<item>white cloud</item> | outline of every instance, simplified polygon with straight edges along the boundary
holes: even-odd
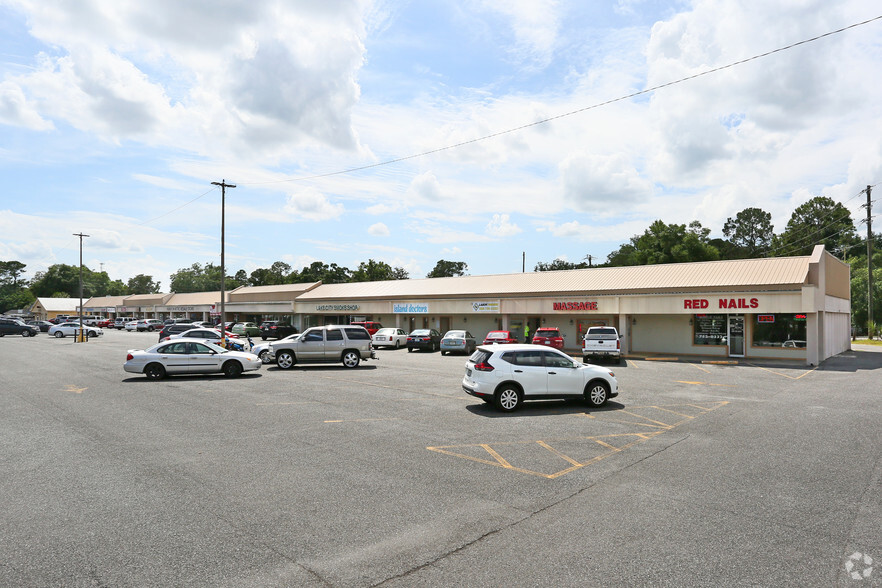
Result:
[[[596,209],[598,205],[613,203],[619,204],[636,202],[648,198],[652,192],[652,185],[638,171],[624,154],[601,155],[581,153],[575,153],[560,163],[560,172],[564,195],[571,204],[582,210]]]
[[[320,191],[310,187],[289,196],[283,210],[293,217],[294,221],[324,221],[338,218],[344,213],[344,206],[340,204],[332,204]]]
[[[520,60],[534,63],[535,67],[543,67],[551,60],[557,39],[559,24],[559,2],[555,0],[482,0],[482,4],[487,8],[501,13],[508,19],[516,41],[510,50]]]
[[[368,233],[373,236],[380,237],[385,237],[391,235],[389,228],[383,223],[375,223],[368,228]]]
[[[522,229],[515,224],[510,222],[510,218],[508,214],[494,214],[493,217],[486,227],[487,234],[493,237],[501,238],[513,236],[522,232]]]
[[[10,81],[5,81],[0,84],[0,123],[28,128],[34,130],[49,130],[54,128],[52,122],[44,119],[39,113],[34,104],[28,102],[21,87]]]

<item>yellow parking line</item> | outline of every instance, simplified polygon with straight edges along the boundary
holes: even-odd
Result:
[[[819,366],[816,366],[797,377],[790,376],[786,374],[780,373],[776,371],[753,364],[747,364],[752,366],[769,372],[789,379],[796,380],[800,379],[816,370]]]
[[[677,357],[648,357],[644,359],[647,361],[677,361],[680,359]]]
[[[481,448],[482,447],[492,456],[496,459],[499,464],[506,468],[512,468],[511,464],[507,461],[499,454],[488,445],[486,444],[481,444]]]
[[[695,381],[676,381],[674,382],[693,385],[702,385],[722,387],[736,387],[735,385],[719,384],[705,382]]]
[[[633,361],[629,359],[626,359],[626,362],[635,368],[640,369],[638,365]]]
[[[540,440],[536,443],[544,448],[572,464],[574,466],[582,467],[582,464],[575,460],[569,457],[557,450],[552,447],[543,441]]]
[[[688,415],[679,413],[675,411],[671,410],[658,406],[656,406],[652,407],[666,412],[667,412],[680,416],[691,419],[695,419],[695,416]]]
[[[688,364],[691,365],[697,369],[698,369],[706,373],[710,373],[709,370],[707,370],[704,368],[696,364]]]

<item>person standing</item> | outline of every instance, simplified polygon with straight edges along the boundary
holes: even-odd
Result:
[[[525,322],[524,331],[524,335],[525,343],[530,343],[530,330],[528,322]]]

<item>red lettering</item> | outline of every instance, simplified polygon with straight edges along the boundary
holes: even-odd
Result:
[[[684,300],[684,308],[687,309],[692,309],[693,307],[692,305],[693,301],[691,300]]]
[[[708,300],[704,299],[701,299],[700,302],[700,308],[704,309],[708,308],[709,304]]]
[[[725,299],[719,299],[719,307],[720,309],[724,309],[728,308],[728,301]]]
[[[756,308],[759,306],[758,299],[756,298],[752,298],[750,301],[750,308]]]

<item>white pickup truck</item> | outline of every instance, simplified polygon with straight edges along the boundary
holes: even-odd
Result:
[[[587,362],[592,358],[610,358],[618,362],[621,354],[619,335],[615,327],[605,326],[599,326],[595,327],[589,327],[584,337],[582,353],[583,357],[583,362]]]

